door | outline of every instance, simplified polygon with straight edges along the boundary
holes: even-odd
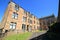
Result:
[[[29,25],[27,25],[27,31],[29,31]]]
[[[24,24],[22,24],[22,29],[25,33],[26,27],[26,25]]]
[[[29,32],[33,31],[32,30],[32,26],[29,26]]]

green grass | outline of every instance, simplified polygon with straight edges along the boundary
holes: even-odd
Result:
[[[31,34],[30,32],[25,32],[27,33],[20,34],[12,35],[5,37],[5,40],[27,40],[27,38],[29,38]]]

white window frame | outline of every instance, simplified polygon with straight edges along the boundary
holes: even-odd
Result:
[[[18,19],[18,14],[14,12],[13,11],[12,18],[14,19]]]
[[[16,23],[12,22],[10,24],[10,29],[13,29],[11,30],[16,29]]]
[[[22,21],[25,22],[27,21],[27,17],[24,17],[23,15]]]

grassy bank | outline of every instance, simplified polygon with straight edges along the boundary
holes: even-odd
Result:
[[[20,34],[12,35],[5,37],[5,40],[27,40],[27,38],[29,38],[31,34],[30,32],[28,32]]]

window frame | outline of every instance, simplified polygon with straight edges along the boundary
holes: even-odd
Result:
[[[22,21],[25,22],[27,21],[27,17],[24,17],[23,15]]]
[[[11,22],[10,25],[10,30],[15,30],[16,28],[17,23],[15,22]]]
[[[14,19],[18,19],[18,14],[15,12],[13,12],[12,17]]]
[[[25,31],[26,29],[26,25],[24,24],[22,24],[22,30]]]
[[[19,6],[17,5],[15,5],[15,10],[18,11],[19,10]]]

